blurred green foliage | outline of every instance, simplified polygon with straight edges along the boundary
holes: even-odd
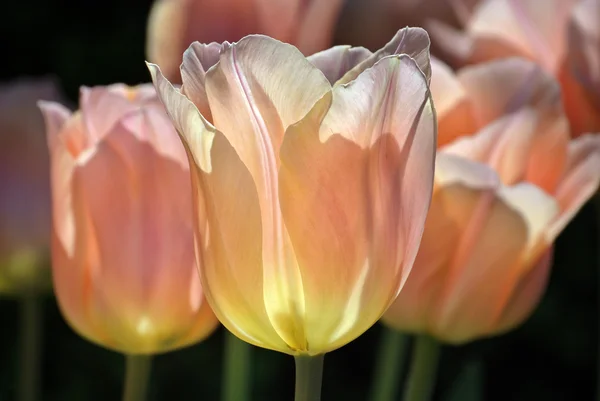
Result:
[[[525,325],[507,335],[459,347],[444,347],[436,400],[468,401],[475,400],[470,386],[456,383],[458,376],[481,387],[485,401],[558,401],[589,400],[594,396],[598,347],[598,240],[595,209],[588,204],[557,241],[554,266],[548,290],[535,314]],[[144,62],[145,23],[150,6],[149,0],[36,0],[10,3],[10,9],[5,8],[0,26],[1,81],[25,75],[58,77],[67,95],[76,102],[79,85],[100,85],[118,82],[133,84],[150,81]],[[122,356],[98,347],[78,337],[63,321],[53,297],[48,296],[45,302],[43,377],[43,401],[96,401],[119,400],[124,366]],[[151,384],[151,401],[219,400],[223,335],[222,327],[203,344],[156,357]],[[323,400],[366,401],[381,328],[377,325],[356,341],[326,356]],[[294,366],[292,357],[254,348],[253,400],[291,400],[293,395]],[[15,398],[17,352],[19,343],[17,302],[3,298],[0,302],[0,401],[9,401]]]

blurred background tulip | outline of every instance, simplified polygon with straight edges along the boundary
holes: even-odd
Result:
[[[600,15],[599,2],[595,0],[549,0],[542,12],[538,0],[489,0],[480,2],[466,21],[464,31],[439,21],[432,21],[427,25],[432,35],[434,44],[439,45],[441,57],[446,58],[453,66],[459,66],[512,56],[524,57],[534,61],[560,81],[562,87],[565,109],[571,125],[571,135],[576,136],[589,132],[600,130],[600,83],[598,76],[600,61]]]
[[[388,40],[398,29],[406,26],[425,27],[432,21],[440,21],[452,27],[461,27],[468,19],[475,8],[483,0],[350,0],[346,0],[335,37],[337,43],[345,43],[364,46],[370,49],[376,49],[384,45]],[[438,51],[437,45],[434,40],[432,44],[433,54]]]
[[[315,66],[331,67],[355,52],[351,48],[331,49],[307,60],[296,48],[266,37],[250,36],[233,45],[223,44],[218,58],[206,56],[213,46],[194,43],[185,54],[182,68],[184,93],[170,85],[156,65],[149,65],[155,85],[189,152],[195,194],[197,250],[202,264],[202,280],[208,299],[222,323],[237,336],[253,344],[297,356],[325,354],[353,340],[370,327],[393,300],[408,275],[417,248],[429,202],[435,143],[435,121],[428,89],[429,62],[427,33],[419,28],[401,30],[388,45],[374,54],[348,62],[331,84]],[[205,73],[209,60],[221,62]],[[393,55],[408,52],[415,58]]]
[[[180,83],[179,67],[182,54],[192,42],[197,41],[205,43],[231,41],[236,41],[249,34],[264,34],[288,43],[292,43],[307,55],[320,51],[330,46],[343,0],[155,0],[148,22],[147,56],[148,60],[161,66],[164,74],[171,82]]]
[[[55,290],[64,316],[76,331],[90,340],[108,348],[131,354],[152,354],[168,351],[202,340],[216,327],[216,320],[204,299],[198,276],[193,252],[189,171],[184,150],[151,86],[127,87],[122,84],[106,87],[82,88],[79,111],[72,114],[56,103],[43,103],[51,160],[54,227],[52,253]]]
[[[519,324],[530,315],[543,293],[548,276],[552,243],[568,222],[597,189],[600,178],[600,135],[588,134],[571,141],[567,122],[563,114],[558,83],[532,63],[517,59],[508,59],[472,67],[461,74],[462,82],[471,82],[481,94],[476,103],[488,116],[493,110],[498,116],[473,135],[461,137],[441,149],[438,155],[434,193],[422,243],[413,271],[400,295],[384,317],[384,322],[400,330],[429,334],[445,342],[461,343],[507,331]],[[434,97],[447,95],[435,90],[449,87],[441,84],[432,86]],[[495,90],[488,85],[494,82],[507,84]]]
[[[130,375],[147,375],[147,367],[134,356],[162,353],[201,341],[215,329],[218,322],[204,298],[194,258],[190,174],[184,150],[151,84],[133,88],[118,84],[107,87],[82,88],[78,112],[72,114],[57,103],[41,103],[45,115],[51,159],[54,229],[53,233],[52,256],[55,290],[64,317],[79,334],[100,345],[133,356],[128,359]],[[142,400],[144,395],[134,395],[136,383],[126,382],[124,401]]]
[[[45,137],[43,118],[36,104],[39,99],[60,101],[61,95],[54,81],[49,79],[23,79],[0,85],[0,176],[2,188],[0,194],[0,294],[17,294],[51,289],[51,280],[48,259],[49,252],[51,214],[50,209],[49,160]]]
[[[20,337],[18,395],[19,401],[36,401],[40,390],[39,375],[42,343],[43,317],[41,299],[52,287],[49,260],[49,250],[51,226],[49,159],[42,114],[35,103],[40,100],[62,101],[62,95],[55,81],[49,78],[21,79],[0,85],[0,284],[0,295],[15,297],[20,301]]]

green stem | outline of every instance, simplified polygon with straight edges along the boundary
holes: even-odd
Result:
[[[40,376],[40,368],[42,323],[43,308],[42,301],[36,294],[26,294],[21,301],[21,341],[19,391],[18,399],[21,401],[35,401],[38,399]]]
[[[404,374],[405,356],[408,344],[408,336],[396,330],[383,326],[383,331],[375,367],[372,383],[371,395],[368,399],[372,401],[392,401],[397,398],[398,388]]]
[[[125,384],[123,395],[123,401],[145,401],[147,397],[148,387],[151,369],[152,356],[148,355],[126,355],[126,361]]]
[[[246,401],[250,399],[251,391],[251,356],[252,346],[227,331],[225,338],[225,347],[222,401]]]
[[[440,344],[434,339],[427,336],[420,336],[416,338],[416,342],[413,353],[407,387],[405,392],[404,401],[429,401],[432,397],[435,384],[440,351]]]
[[[320,401],[321,397],[321,391],[323,367],[324,358],[324,354],[312,356],[295,356],[296,374],[295,396],[294,401]]]

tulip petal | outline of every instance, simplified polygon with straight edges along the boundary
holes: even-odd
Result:
[[[496,332],[499,333],[507,332],[522,323],[526,318],[530,316],[539,302],[546,288],[549,277],[552,258],[552,249],[549,249],[542,255],[540,259],[531,270],[524,275],[515,289],[500,319],[496,325]]]
[[[552,73],[556,72],[559,62],[563,55],[563,49],[565,49],[565,32],[571,8],[579,0],[550,0],[544,9],[540,11],[538,0],[494,0],[482,3],[471,20],[467,30],[469,34],[477,38],[495,38],[516,49],[522,54],[538,62],[548,71]]]
[[[429,322],[433,331],[445,337],[448,341],[459,343],[494,332],[496,323],[499,319],[515,288],[523,276],[530,271],[533,261],[539,258],[539,251],[545,243],[544,231],[559,212],[555,200],[536,187],[528,184],[520,184],[514,187],[501,187],[494,197],[482,197],[474,204],[458,198],[452,200],[457,212],[462,209],[468,218],[464,223],[460,242],[449,253],[453,257],[449,260],[448,275],[438,301],[438,315]],[[489,299],[489,302],[471,302],[475,299]],[[433,229],[439,230],[444,227],[438,226]],[[431,222],[439,220],[431,218]],[[431,241],[437,241],[431,237]]]
[[[38,106],[43,113],[46,131],[46,136],[49,150],[52,152],[56,145],[61,129],[71,115],[71,111],[64,106],[58,103],[47,101],[38,101]]]
[[[432,57],[431,62],[432,73],[431,82],[431,90],[438,119],[438,148],[452,142],[458,137],[474,133],[477,129],[471,103],[466,92],[450,68],[442,62]]]
[[[165,79],[156,65],[147,64],[160,96],[186,148],[190,162],[194,200],[196,244],[196,256],[201,266],[202,285],[207,298],[219,320],[235,335],[255,345],[290,353],[294,352],[274,328],[266,309],[263,275],[261,212],[256,187],[249,171],[226,138],[205,120],[191,101],[184,96]],[[235,322],[244,321],[243,327]]]
[[[319,52],[307,57],[308,60],[323,73],[332,85],[351,69],[372,55],[368,49],[361,47],[353,47],[346,45],[335,46],[326,50]]]
[[[487,164],[497,171],[504,184],[511,185],[522,181],[526,181],[536,185],[550,193],[554,192],[560,180],[566,160],[567,146],[569,138],[567,121],[561,115],[557,119],[552,116],[546,117],[529,109],[525,109],[500,119],[489,125],[475,135],[461,138],[444,148],[445,151],[454,154],[476,161]]]
[[[82,138],[80,133],[83,128],[83,121],[76,115],[66,122],[61,128],[59,132],[55,132],[53,125],[67,113],[59,106],[45,102],[40,102],[39,106],[46,119],[48,128],[48,138],[51,160],[51,171],[50,175],[53,215],[53,229],[67,256],[72,257],[74,252],[75,240],[75,231],[72,207],[72,195],[71,190],[73,170],[75,165],[77,156],[79,155]]]
[[[535,63],[519,58],[508,58],[461,69],[457,76],[472,102],[479,127],[483,126],[502,116],[516,111],[527,106],[538,108],[551,108],[561,110],[560,88],[557,82],[548,74],[542,71]]]
[[[85,159],[79,160],[73,176],[73,200],[77,233],[75,252],[81,252],[94,284],[87,290],[96,295],[89,297],[98,304],[87,306],[96,313],[95,320],[118,342],[114,347],[131,351],[134,342],[139,352],[159,346],[167,349],[176,344],[181,345],[180,339],[171,337],[175,326],[179,328],[182,319],[192,322],[191,315],[199,311],[191,308],[187,297],[171,296],[188,287],[191,275],[195,270],[190,198],[184,193],[191,190],[187,169],[180,162],[160,155],[149,142],[141,141],[120,122]],[[185,196],[172,196],[178,192]],[[124,317],[117,321],[114,316]]]
[[[484,224],[495,192],[500,184],[498,177],[492,169],[483,164],[477,163],[443,152],[438,152],[436,160],[434,192],[420,248],[412,270],[403,289],[383,317],[383,322],[397,329],[443,335],[444,332],[437,330],[440,315],[453,286],[461,279],[462,263],[467,257]]]
[[[249,169],[257,184],[263,180],[264,169],[271,168],[276,172],[278,161],[278,153],[285,129],[303,118],[319,99],[329,90],[330,85],[321,72],[306,60],[299,51],[292,46],[264,36],[257,35],[246,37],[232,45],[225,45],[218,65],[207,73],[206,88],[215,125],[227,138]]]
[[[126,98],[125,94],[120,92],[114,88],[108,87],[82,87],[80,90],[80,108],[85,111],[82,115],[83,121],[85,128],[84,132],[87,136],[84,148],[88,148],[101,139],[112,130],[113,126],[125,115],[138,109],[138,106]]]
[[[185,95],[194,103],[200,112],[208,121],[212,121],[212,117],[207,98],[205,86],[205,80],[206,72],[211,67],[218,62],[222,45],[218,43],[202,44],[194,41],[184,53],[181,68],[181,74],[183,83],[182,92]]]
[[[210,150],[214,135],[214,128],[199,112],[195,105],[177,89],[173,87],[169,81],[164,77],[159,67],[155,64],[147,63],[147,65],[158,94],[176,130],[180,136],[188,152],[195,164],[205,172],[211,172],[211,167]]]
[[[431,36],[433,44],[438,48],[443,56],[453,66],[458,67],[470,64],[476,64],[496,59],[500,59],[514,56],[518,56],[526,58],[532,58],[524,50],[509,43],[501,37],[493,35],[478,36],[472,35],[467,31],[459,30],[443,22],[433,20],[427,22],[426,26],[427,30]]]
[[[311,350],[330,351],[354,339],[373,324],[397,294],[409,272],[416,253],[431,194],[431,182],[435,149],[435,117],[426,79],[413,59],[405,55],[384,58],[348,85],[336,85],[331,96],[324,96],[307,117],[287,130],[282,148],[279,180],[282,212],[299,262],[305,296],[307,341]]]
[[[421,70],[425,75],[428,83],[431,77],[430,55],[429,51],[430,43],[429,37],[426,31],[421,28],[411,28],[407,27],[398,31],[391,41],[387,43],[384,47],[377,51],[371,56],[346,73],[336,84],[346,84],[357,78],[362,72],[371,67],[382,58],[393,55],[405,54],[413,58]]]
[[[570,143],[569,150],[568,161],[563,178],[556,191],[556,198],[560,205],[561,213],[559,217],[553,223],[548,232],[549,240],[551,241],[558,236],[565,227],[583,206],[593,195],[598,189],[600,182],[600,134],[586,134],[574,140]]]

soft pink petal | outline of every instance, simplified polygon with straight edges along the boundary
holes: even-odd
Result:
[[[113,127],[122,117],[128,113],[136,110],[139,106],[132,102],[126,97],[125,93],[118,88],[104,87],[82,87],[80,90],[80,107],[85,128],[84,133],[86,137],[86,141],[85,148],[89,148],[111,131]]]
[[[357,78],[362,72],[371,67],[378,61],[385,57],[392,55],[406,54],[415,60],[420,69],[425,75],[429,83],[431,77],[430,56],[429,49],[430,43],[428,34],[424,29],[407,27],[398,31],[391,41],[368,58],[346,73],[336,84],[343,84],[348,83]]]
[[[201,303],[190,304],[189,297],[181,296],[181,291],[190,291],[190,279],[195,279],[196,269],[193,250],[191,191],[189,173],[179,162],[160,155],[149,142],[141,141],[130,131],[121,124],[117,124],[87,157],[75,167],[73,179],[73,200],[77,233],[74,260],[83,261],[91,281],[84,296],[87,300],[90,318],[112,339],[113,347],[125,351],[150,352],[157,348],[165,350],[183,345],[179,333],[189,334],[189,330],[197,324],[195,315],[201,312]],[[195,336],[189,340],[197,341]]]
[[[372,55],[372,52],[362,47],[340,46],[330,48],[307,57],[308,60],[316,67],[322,71],[332,85],[336,83],[345,73]]]
[[[183,83],[183,87],[182,91],[196,106],[200,112],[208,121],[212,121],[212,117],[207,98],[205,86],[205,80],[206,72],[211,67],[218,62],[220,53],[223,47],[220,43],[202,44],[194,41],[190,46],[183,54],[183,62],[181,66],[181,75]]]
[[[56,145],[60,131],[63,126],[71,115],[71,111],[60,103],[45,101],[39,101],[38,105],[43,114],[46,131],[46,137],[49,150],[52,151]]]
[[[332,100],[325,96],[307,118],[287,131],[281,153],[280,190],[283,214],[299,263],[305,297],[308,344],[315,349],[331,350],[351,341],[373,324],[394,298],[408,275],[418,247],[431,195],[431,183],[435,150],[435,120],[426,78],[414,61],[406,55],[385,57],[349,84],[334,86]]]
[[[569,146],[568,162],[563,177],[555,192],[555,196],[560,205],[561,213],[559,217],[555,220],[549,230],[549,236],[550,240],[555,239],[581,208],[594,194],[598,189],[600,182],[600,134],[586,134],[572,141]]]
[[[514,328],[520,324],[531,315],[539,303],[546,289],[549,277],[553,251],[552,248],[544,253],[539,260],[530,271],[521,278],[519,283],[513,290],[510,300],[506,305],[497,325],[497,329],[499,333],[505,332]]]
[[[188,152],[191,167],[196,246],[196,256],[202,266],[200,270],[204,291],[215,313],[226,327],[238,336],[255,345],[290,353],[294,352],[274,328],[265,306],[263,280],[264,275],[261,242],[262,233],[261,214],[256,186],[247,168],[224,136],[202,117],[192,102],[184,96],[165,79],[156,65],[148,64],[149,68],[160,96]]]
[[[543,113],[537,113],[530,109],[524,109],[518,112],[499,119],[472,136],[460,138],[443,149],[446,151],[476,161],[487,164],[496,170],[505,185],[511,185],[523,181],[530,182],[551,193],[555,190],[561,177],[566,160],[567,146],[569,140],[568,125],[564,118],[555,118]]]
[[[383,318],[385,322],[399,329],[428,333],[446,342],[460,343],[495,334],[502,329],[498,323],[515,289],[528,274],[539,257],[540,246],[545,244],[545,229],[558,212],[557,205],[551,197],[532,185],[504,187],[494,184],[494,172],[485,166],[442,153],[438,154],[436,170],[436,186],[421,245],[414,268],[398,298]]]
[[[479,127],[482,127],[500,117],[518,110],[526,106],[540,107],[552,107],[561,111],[560,87],[553,77],[541,70],[539,66],[524,59],[516,58],[508,58],[461,69],[458,74],[459,80],[472,102]]]
[[[448,66],[439,60],[432,58],[431,61],[432,75],[431,80],[431,90],[438,120],[438,148],[452,142],[457,138],[464,135],[471,135],[477,130],[476,121],[474,117],[473,106],[464,89],[456,76]]]
[[[439,310],[443,307],[446,294],[449,294],[453,285],[460,280],[463,268],[462,261],[469,256],[471,250],[470,243],[480,232],[487,216],[491,202],[500,183],[494,171],[487,166],[441,152],[436,156],[435,184],[432,201],[419,251],[413,268],[402,290],[395,301],[383,316],[383,322],[397,329],[412,332],[434,334]],[[453,333],[437,333],[442,338],[449,337]],[[455,251],[460,253],[454,257]]]
[[[206,82],[207,93],[215,125],[225,136],[248,169],[254,181],[258,192],[262,222],[262,254],[263,258],[265,303],[272,322],[279,334],[292,348],[301,350],[306,348],[302,325],[303,310],[301,277],[287,231],[283,223],[280,210],[278,188],[279,151],[285,130],[303,118],[313,106],[331,87],[322,73],[305,59],[299,51],[293,47],[264,36],[251,36],[227,47],[221,55],[219,64],[208,72]]]

